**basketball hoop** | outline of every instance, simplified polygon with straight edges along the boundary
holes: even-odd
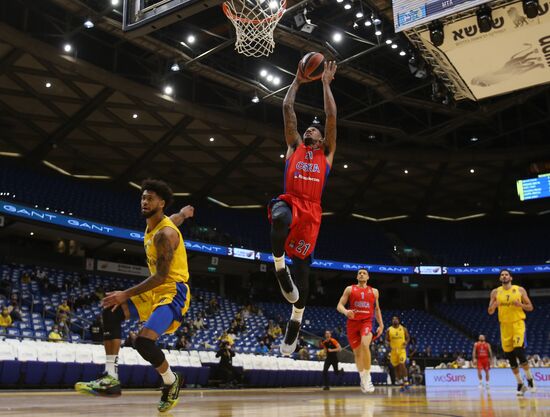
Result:
[[[250,57],[256,57],[267,56],[273,52],[275,45],[273,37],[275,27],[283,15],[286,9],[286,0],[228,0],[223,3],[223,10],[225,14],[231,21],[236,30],[236,37],[235,48],[237,52]]]

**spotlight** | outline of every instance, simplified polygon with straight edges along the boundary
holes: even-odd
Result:
[[[479,139],[477,137],[473,137],[469,139],[471,140],[469,141],[473,142],[477,142]]]
[[[531,19],[532,19],[538,16],[539,1],[537,0],[523,0],[523,11],[526,16]]]
[[[215,140],[215,138],[214,137],[210,137],[209,140],[210,142],[214,142]]]
[[[390,39],[388,39],[384,42],[388,45],[390,45],[394,42]]]
[[[280,154],[279,156],[281,159],[285,157],[285,155],[284,154]]]
[[[476,173],[475,172],[475,169],[472,168],[468,171],[472,174]]]
[[[359,18],[363,18],[364,15],[362,11],[358,11],[355,16],[357,17],[355,18],[361,19]]]
[[[30,236],[33,236],[34,234],[34,232],[30,232]]]
[[[477,18],[477,22],[480,32],[483,33],[489,32],[492,28],[492,11],[490,7],[484,5],[479,8],[476,13]]]
[[[266,78],[268,80],[266,81],[272,82],[274,78],[273,75],[269,74],[268,74]]]
[[[399,54],[401,56],[405,56],[406,54],[406,52],[402,50],[401,50]]]
[[[336,42],[341,42],[342,38],[342,34],[340,33],[334,33],[332,37],[333,41]]]
[[[51,88],[52,84],[50,82],[46,82],[45,85],[46,88]]]
[[[85,24],[83,24],[85,28],[90,29],[94,27],[94,23],[89,19],[88,19],[83,23]]]
[[[396,44],[392,44],[391,47],[393,49],[397,49],[398,47],[398,45]]]
[[[372,18],[373,23],[376,25],[377,25],[381,24],[381,20],[376,16],[373,15]]]
[[[133,119],[137,119],[138,118],[138,114],[136,113],[135,112],[132,116]]]
[[[410,172],[406,169],[405,168],[403,172],[405,173],[403,174],[407,174]]]
[[[268,74],[267,70],[263,69],[260,72],[260,76],[265,78]]]
[[[112,7],[113,6],[118,6],[119,4],[119,0],[111,0]]]
[[[171,71],[176,72],[180,71],[180,67],[176,61],[171,67],[170,66]]]
[[[280,85],[281,80],[280,77],[274,77],[273,80],[273,84],[277,86]]]
[[[440,21],[436,20],[437,21],[432,22],[428,27],[430,34],[430,40],[434,46],[438,47],[442,45],[444,41],[444,34],[443,25]]]
[[[164,94],[168,95],[172,95],[173,93],[173,87],[169,85],[167,85],[166,87],[165,85],[163,92],[164,90]]]
[[[278,7],[278,2],[273,0],[274,1],[270,1],[269,4],[270,9],[277,9]]]
[[[194,35],[189,35],[187,38],[187,43],[192,44],[194,43],[196,39]]]
[[[66,43],[63,48],[65,52],[70,53],[72,50],[72,45],[68,43]]]
[[[375,32],[376,37],[377,36],[381,36],[382,35],[382,31],[379,29],[378,28]]]
[[[341,3],[345,0],[337,0],[337,3]]]
[[[343,166],[344,169],[347,169],[348,167],[347,163],[346,165],[345,163]]]
[[[347,10],[348,10],[352,8],[351,4],[347,3],[344,5],[344,9]]]
[[[372,24],[372,22],[371,21],[367,19],[368,20],[365,20],[364,24],[366,27],[370,27]]]
[[[257,94],[255,94],[252,98],[251,100],[253,104],[254,102],[255,104],[260,102],[260,100]]]

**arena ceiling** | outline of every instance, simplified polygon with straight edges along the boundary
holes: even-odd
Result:
[[[338,152],[324,198],[324,211],[347,215],[353,213],[374,218],[433,215],[455,218],[480,213],[502,214],[512,210],[534,213],[544,210],[543,202],[520,203],[515,192],[515,179],[530,177],[529,164],[550,159],[550,95],[547,85],[476,103],[442,103],[445,94],[433,101],[432,80],[412,77],[408,64],[411,53],[405,39],[392,33],[390,0],[362,1],[366,14],[376,13],[383,19],[384,36],[379,40],[362,25],[354,30],[355,17],[334,1],[294,1],[276,31],[277,50],[269,59],[245,59],[232,51],[233,29],[217,7],[146,36],[131,38],[121,31],[120,14],[107,0],[16,0],[1,3],[0,44],[0,152],[21,154],[30,164],[46,161],[70,174],[104,176],[125,184],[151,176],[167,179],[178,193],[189,193],[194,200],[209,197],[231,206],[263,205],[282,188],[284,141],[282,135],[281,102],[297,62],[306,51],[318,50],[339,61],[338,79],[333,83],[339,112]],[[297,112],[304,125],[322,114],[322,96],[319,84],[305,86],[298,96]],[[310,8],[308,15],[319,28],[310,35],[293,28],[293,16],[306,6]],[[280,87],[269,85],[258,74],[264,68],[282,78]],[[385,44],[384,39],[391,38],[408,54],[403,58]],[[334,30],[344,34],[344,42],[337,44],[330,40]],[[192,32],[197,40],[192,46],[179,44]],[[162,95],[163,85],[174,85],[175,96]],[[84,29],[83,21],[91,17],[95,28]],[[74,46],[70,54],[61,47],[68,41]],[[169,70],[175,61],[182,68],[178,73]],[[261,103],[250,102],[257,93]]]

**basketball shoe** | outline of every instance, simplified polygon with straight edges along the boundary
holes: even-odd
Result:
[[[77,382],[74,387],[77,392],[86,394],[110,397],[116,397],[121,395],[121,385],[119,380],[106,373],[104,373],[101,377],[95,380],[88,382]]]
[[[299,298],[299,293],[298,289],[294,283],[288,266],[285,266],[285,268],[275,272],[282,294],[287,301],[292,304],[296,303]]]
[[[364,376],[360,376],[360,387],[362,392],[365,393],[371,393],[375,391],[375,388],[372,382],[371,376],[370,373],[366,373]]]
[[[286,328],[285,335],[283,341],[280,346],[280,351],[282,355],[286,356],[290,356],[295,352],[297,344],[299,331],[300,329],[301,323],[295,320],[289,320]]]
[[[533,379],[528,379],[528,388],[530,392],[535,393],[536,391],[536,387]]]
[[[164,412],[168,411],[177,405],[179,398],[179,393],[182,381],[181,377],[178,373],[174,372],[176,378],[173,384],[169,385],[164,385],[162,389],[162,393],[161,398],[158,405],[158,412]]]
[[[528,391],[528,388],[523,384],[518,384],[517,387],[516,395],[519,396],[523,396],[526,391]]]

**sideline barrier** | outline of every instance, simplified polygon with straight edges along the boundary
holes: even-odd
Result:
[[[425,368],[425,382],[427,388],[433,387],[456,388],[477,387],[479,384],[477,373],[477,369],[473,368],[459,369],[441,369]],[[490,387],[515,387],[517,383],[510,368],[492,368],[490,371]],[[550,367],[544,368],[531,368],[531,369],[537,388],[550,388]],[[521,373],[526,383],[523,371],[521,369]],[[483,379],[485,377],[483,371]]]

